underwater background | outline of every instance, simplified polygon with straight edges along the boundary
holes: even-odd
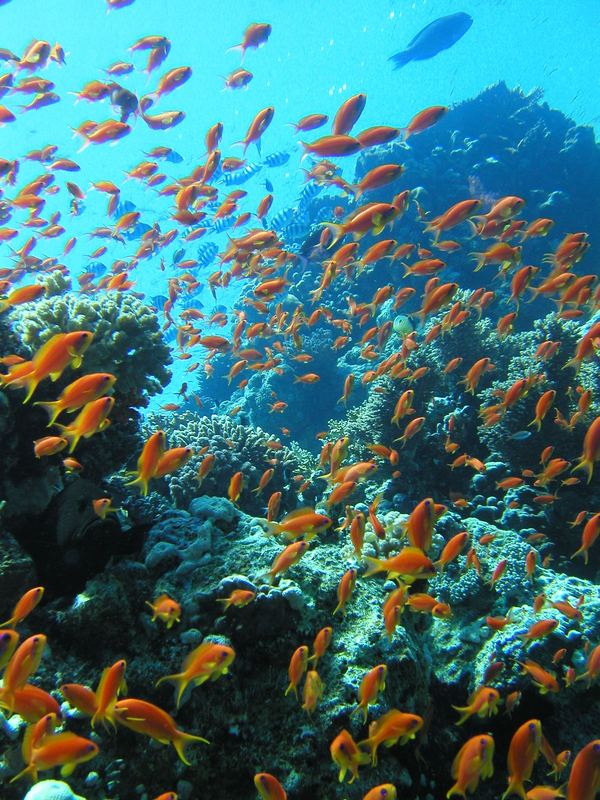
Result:
[[[147,0],[0,0],[0,570],[0,800],[335,800],[436,800],[451,797],[593,800],[600,791],[600,377],[599,367],[600,107],[600,8],[595,0],[562,3],[534,0],[214,3]]]

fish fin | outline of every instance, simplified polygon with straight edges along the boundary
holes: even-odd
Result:
[[[37,770],[34,764],[30,764],[24,769],[16,775],[10,780],[10,784],[18,780],[26,775],[31,775],[34,783],[37,782]]]
[[[367,571],[364,573],[364,577],[369,577],[377,573],[386,570],[381,559],[366,556],[365,559],[369,566]]]
[[[185,746],[192,742],[200,742],[206,744],[210,744],[209,741],[202,737],[177,731],[177,735],[172,740],[173,745],[181,761],[188,766],[190,766],[190,762],[185,758]]]
[[[389,57],[387,61],[392,61],[394,64],[394,70],[398,70],[404,66],[412,60],[412,57],[409,50],[403,50]]]

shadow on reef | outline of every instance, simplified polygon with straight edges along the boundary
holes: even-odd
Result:
[[[23,514],[11,519],[11,533],[33,561],[37,581],[46,588],[46,599],[75,594],[82,590],[89,579],[103,570],[112,557],[120,555],[133,555],[141,549],[145,532],[149,526],[140,525],[123,530],[115,514],[102,519],[94,513],[92,501],[105,495],[104,491],[93,482],[83,479],[79,479],[69,485],[54,497],[45,511],[38,515]]]

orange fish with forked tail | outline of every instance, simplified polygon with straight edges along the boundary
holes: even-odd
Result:
[[[387,559],[381,559],[369,557],[364,557],[369,566],[364,577],[369,577],[380,572],[387,572],[388,579],[398,577],[407,583],[411,583],[418,579],[426,579],[434,576],[436,571],[432,561],[426,556],[420,548],[411,546],[405,548],[397,555]]]
[[[115,720],[120,724],[134,731],[148,736],[164,744],[172,743],[182,763],[191,766],[185,755],[185,747],[188,743],[195,742],[210,744],[205,738],[183,732],[177,728],[175,721],[166,711],[146,701],[132,698],[120,700],[115,704],[114,712]]]
[[[181,673],[164,676],[157,681],[156,686],[166,681],[174,683],[177,688],[177,707],[178,709],[183,695],[188,685],[199,686],[208,680],[215,681],[222,675],[227,674],[229,668],[235,657],[234,649],[226,645],[208,641],[204,642],[187,655],[183,663],[183,669]]]

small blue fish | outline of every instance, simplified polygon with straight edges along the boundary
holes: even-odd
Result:
[[[519,441],[523,441],[527,439],[532,435],[531,431],[520,430],[512,434],[508,437],[511,440]]]
[[[223,179],[225,185],[239,185],[244,183],[260,171],[262,168],[262,164],[248,164],[247,166],[234,172],[224,174]]]
[[[211,264],[218,252],[218,246],[213,242],[203,242],[198,248],[196,260],[198,261],[198,267],[205,267]]]
[[[171,163],[175,163],[175,164],[183,162],[183,158],[177,151],[171,150],[166,157],[166,160]]]
[[[273,230],[277,231],[281,230],[291,223],[297,211],[296,208],[289,207],[280,211],[271,218],[271,226]]]
[[[107,269],[106,265],[101,262],[97,261],[92,261],[88,266],[86,271],[92,272],[97,279],[106,273]]]
[[[159,311],[161,311],[168,299],[165,295],[152,295],[149,299],[153,307]]]
[[[264,183],[263,184],[267,191],[271,193],[275,190],[274,189],[273,185],[269,179],[265,179]]]
[[[269,167],[277,167],[285,165],[289,161],[290,157],[289,153],[285,151],[280,151],[273,153],[266,156],[263,162],[263,165]]]

